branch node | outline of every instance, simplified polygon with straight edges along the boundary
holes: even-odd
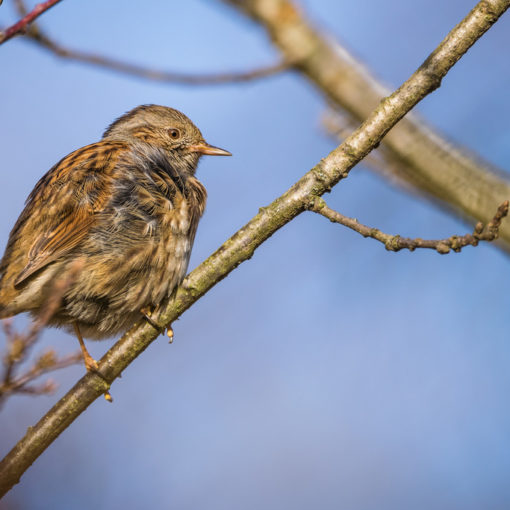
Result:
[[[439,241],[441,242],[438,242],[435,249],[440,254],[446,254],[450,253],[450,248],[446,242]]]

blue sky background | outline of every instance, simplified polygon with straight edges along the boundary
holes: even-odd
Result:
[[[382,246],[311,213],[301,215],[257,250],[256,255],[208,293],[174,325],[176,339],[171,347],[161,337],[112,386],[113,406],[99,399],[43,454],[0,505],[0,509],[87,509],[91,508],[260,509],[502,509],[510,506],[510,432],[509,257],[489,244],[444,257],[432,252],[387,253]],[[320,117],[326,107],[320,94],[294,72],[252,84],[195,88],[151,83],[60,60],[18,37],[0,47],[0,242],[2,246],[35,181],[64,155],[99,138],[106,125],[127,110],[141,103],[158,103],[181,109],[199,126],[209,142],[233,151],[234,158],[203,158],[198,175],[209,191],[208,207],[198,232],[190,267],[194,267],[255,214],[336,146],[320,129]],[[64,1],[42,17],[41,24],[63,43],[160,68],[201,72],[252,68],[279,58],[262,30],[220,2],[200,0],[133,3],[93,0],[86,2]],[[475,3],[471,0],[309,1],[300,1],[312,20],[346,44],[390,87],[399,86]],[[510,67],[508,63],[510,20],[507,14],[449,73],[440,89],[420,103],[418,111],[441,131],[507,171],[510,167]],[[440,237],[472,229],[417,198],[406,196],[360,166],[326,198],[331,206],[370,225],[405,236]],[[56,374],[60,390],[50,397],[13,397],[0,413],[0,452],[2,456],[85,371],[77,366]],[[40,345],[71,353],[78,347],[75,339],[57,330],[47,330]],[[10,0],[0,7],[0,24],[15,21]],[[92,354],[99,358],[113,342],[88,342]]]

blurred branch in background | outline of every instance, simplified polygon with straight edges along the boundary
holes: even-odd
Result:
[[[452,250],[459,253],[465,246],[477,246],[480,241],[493,241],[499,237],[499,230],[503,219],[508,215],[509,205],[508,200],[501,204],[495,214],[492,220],[486,225],[481,222],[477,223],[472,234],[466,234],[462,236],[453,235],[446,239],[434,240],[426,240],[419,238],[404,238],[399,235],[391,235],[383,232],[376,228],[370,227],[359,223],[357,219],[348,217],[328,207],[325,201],[321,198],[316,198],[309,210],[322,215],[331,221],[345,226],[357,232],[366,238],[369,237],[379,241],[384,244],[387,250],[396,252],[405,249],[412,251],[418,248],[434,249],[441,254],[448,254]]]
[[[385,137],[383,144],[387,153],[391,153],[389,166],[388,156],[378,159],[371,158],[369,164],[385,175],[396,175],[398,182],[404,181],[424,195],[437,201],[461,217],[477,221],[488,222],[492,218],[495,203],[501,203],[510,196],[510,177],[472,154],[466,149],[454,144],[427,125],[415,113],[407,116]],[[382,98],[388,95],[388,90],[358,61],[330,35],[316,29],[291,0],[222,0],[227,4],[246,14],[266,29],[273,42],[287,59],[295,62],[294,67],[316,86],[338,110],[338,108],[357,125],[365,119]],[[503,248],[510,252],[510,222],[501,226],[500,236]]]
[[[30,24],[38,17],[56,4],[62,0],[48,0],[36,5],[33,10],[29,12],[25,11],[22,15],[22,19],[13,25],[0,32],[0,44],[2,44],[16,35],[23,33],[27,30]]]
[[[92,65],[123,74],[154,81],[185,85],[215,85],[247,82],[265,78],[281,73],[292,67],[292,62],[286,60],[270,65],[246,71],[203,74],[191,74],[153,69],[106,56],[68,48],[51,37],[36,24],[32,23],[25,31],[25,36],[30,40],[59,57]],[[16,0],[15,4],[20,15],[27,17],[27,9],[23,0]]]
[[[54,350],[50,349],[38,356],[31,367],[23,373],[19,374],[22,364],[27,360],[32,348],[38,340],[43,329],[51,320],[68,289],[76,279],[83,268],[83,262],[79,260],[70,267],[66,275],[55,280],[51,297],[36,319],[32,323],[27,332],[23,334],[14,331],[10,319],[3,321],[3,327],[7,342],[7,350],[2,359],[3,369],[3,374],[0,380],[0,408],[8,397],[16,393],[22,393],[36,395],[51,393],[56,387],[54,383],[50,381],[38,386],[27,386],[41,375],[81,362],[83,358],[81,352],[59,358]]]
[[[108,69],[112,71],[154,81],[186,85],[209,85],[247,82],[270,77],[289,69],[292,65],[285,61],[259,68],[246,71],[203,74],[188,74],[147,68],[142,66],[100,55],[67,48],[50,38],[37,27],[31,27],[26,34],[32,41],[60,57],[85,63]]]
[[[2,359],[3,367],[3,373],[0,383],[0,409],[8,397],[14,394],[22,394],[39,395],[53,393],[57,386],[52,380],[36,385],[29,384],[44,374],[82,362],[82,356],[80,352],[65,356],[59,358],[54,350],[48,349],[36,358],[31,367],[24,372],[18,373],[23,363],[29,355],[31,350],[38,338],[40,330],[39,325],[35,332],[33,327],[28,333],[21,334],[13,330],[11,320],[4,320],[3,327],[7,342],[7,350]]]
[[[252,257],[256,249],[277,231],[313,205],[316,199],[332,189],[339,181],[347,177],[351,169],[372,151],[389,131],[422,99],[437,88],[446,74],[462,56],[497,20],[510,6],[510,0],[483,0],[477,4],[462,22],[453,29],[426,61],[396,92],[384,99],[368,117],[366,121],[339,146],[310,170],[287,191],[268,206],[260,208],[259,213],[246,224],[205,261],[189,274],[167,304],[162,305],[160,309],[152,318],[156,324],[170,325],[208,291],[242,263]],[[0,463],[0,496],[6,493],[41,454],[95,399],[102,395],[109,386],[159,335],[160,330],[144,320],[132,328],[105,354],[99,363],[99,373],[88,372],[35,426],[29,428],[26,434]]]

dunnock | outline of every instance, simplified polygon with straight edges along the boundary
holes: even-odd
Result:
[[[55,280],[65,275],[77,261],[83,264],[81,272],[66,290],[59,306],[49,323],[75,332],[80,342],[87,368],[91,370],[98,367],[84,347],[82,336],[99,339],[122,333],[143,316],[156,307],[182,282],[187,268],[198,223],[206,205],[206,189],[194,176],[201,154],[231,156],[227,151],[207,144],[198,128],[181,112],[164,106],[144,105],[135,108],[119,118],[108,127],[100,141],[77,150],[65,157],[43,176],[27,199],[26,206],[12,230],[0,267],[0,319],[26,311],[36,316],[53,292]]]

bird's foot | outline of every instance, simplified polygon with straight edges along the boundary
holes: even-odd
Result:
[[[169,339],[169,343],[173,343],[174,336],[174,332],[171,325],[167,326],[162,326],[155,321],[152,317],[156,310],[156,309],[152,310],[148,307],[143,307],[140,311],[149,324],[157,330],[158,330],[160,334],[164,335],[166,329],[166,334]]]
[[[98,373],[99,369],[99,367],[97,361],[87,352],[89,351],[84,351],[83,354],[84,363],[87,370],[87,371],[91,372]]]
[[[155,311],[151,311],[149,307],[145,307],[140,310],[140,311],[149,324],[163,335],[165,333],[166,327],[160,325],[151,317],[154,312]]]
[[[107,382],[99,371],[99,367],[97,362],[88,352],[83,353],[84,363],[86,368],[88,372],[92,372],[100,377],[106,382]],[[105,400],[111,403],[113,399],[108,389],[104,394]]]

